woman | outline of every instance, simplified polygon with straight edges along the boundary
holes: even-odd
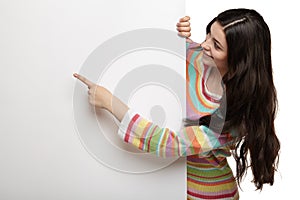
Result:
[[[178,132],[173,131],[166,128],[160,128],[131,110],[126,105],[104,88],[95,84],[78,74],[73,75],[87,85],[89,89],[89,99],[91,104],[97,107],[106,109],[112,113],[121,123],[119,130],[119,134],[126,142],[131,143],[142,150],[155,153],[159,156],[187,156],[187,199],[239,199],[236,181],[239,184],[248,167],[252,169],[254,179],[253,181],[257,189],[262,189],[265,183],[274,184],[274,173],[277,167],[280,145],[274,129],[274,121],[277,103],[276,94],[272,74],[271,51],[271,41],[269,29],[267,25],[260,14],[253,10],[245,9],[231,9],[221,13],[208,24],[206,30],[207,34],[206,39],[201,45],[194,43],[187,38],[187,82],[188,115],[187,126]],[[185,17],[177,24],[179,35],[190,37],[189,17]],[[225,157],[230,156],[231,149],[236,161],[236,177],[235,179]],[[250,155],[250,162],[247,162],[248,151]]]

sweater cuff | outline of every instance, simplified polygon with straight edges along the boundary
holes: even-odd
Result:
[[[128,109],[128,110],[124,116],[121,122],[120,123],[118,131],[118,135],[124,140],[125,140],[126,133],[128,129],[130,123],[132,119],[137,113],[132,109]]]

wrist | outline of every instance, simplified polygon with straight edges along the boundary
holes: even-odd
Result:
[[[112,113],[113,101],[113,96],[111,92],[107,90],[106,91],[105,93],[107,94],[104,95],[103,108],[107,110]]]

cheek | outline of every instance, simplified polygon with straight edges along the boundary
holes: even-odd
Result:
[[[228,68],[227,65],[228,67],[227,55],[223,53],[216,52],[213,57],[214,57],[214,61],[216,64],[218,68],[226,69]]]

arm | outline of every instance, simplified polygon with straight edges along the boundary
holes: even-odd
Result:
[[[162,128],[156,125],[129,109],[127,105],[125,104],[104,87],[95,84],[79,74],[74,74],[74,76],[88,86],[89,102],[97,108],[105,109],[112,113],[121,123],[119,130],[119,135],[123,138],[125,142],[129,143],[144,151],[154,153],[159,156],[166,157],[173,157],[193,155],[207,152],[224,145],[227,140],[222,142],[219,138],[219,134],[213,132],[205,126],[194,126],[186,127],[176,132],[167,128]]]
[[[227,137],[221,143],[219,139],[219,134],[213,132],[205,126],[192,126],[184,128],[176,132],[167,128],[162,128],[154,124],[136,113],[134,115],[128,106],[106,89],[93,83],[81,75],[75,74],[73,75],[89,87],[89,102],[96,107],[105,109],[112,113],[121,123],[119,130],[119,134],[124,140],[124,141],[132,144],[138,148],[145,151],[155,153],[159,156],[185,156],[208,152],[223,145],[227,141]],[[177,26],[178,27],[179,35],[186,37],[190,36],[189,20],[189,18],[182,18]],[[194,43],[187,37],[187,50],[190,45],[194,47],[201,44]]]
[[[230,139],[230,135],[224,135],[221,139],[219,134],[215,133],[206,127],[204,126],[191,126],[183,128],[178,131],[174,131],[168,128],[164,128],[157,125],[144,118],[130,109],[126,114],[120,125],[118,133],[124,141],[133,145],[142,151],[149,152],[161,157],[176,157],[194,155],[200,154],[204,155],[214,149],[218,148],[227,144],[228,139]]]

